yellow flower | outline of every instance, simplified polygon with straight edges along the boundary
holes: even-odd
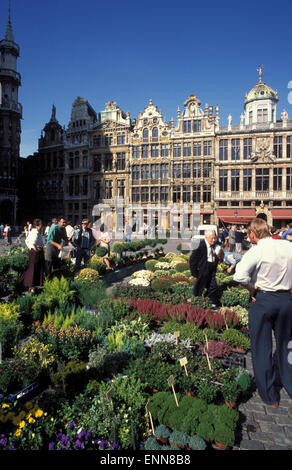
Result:
[[[35,438],[35,434],[33,432],[32,434],[32,438]]]
[[[21,432],[21,429],[17,429],[16,433],[15,431],[15,435],[16,437],[20,436]]]
[[[44,412],[40,409],[38,409],[35,413],[35,417],[37,418],[42,416]]]
[[[31,417],[32,418],[29,418],[28,422],[31,424],[35,423],[37,421],[35,419]]]
[[[51,422],[55,421],[54,420],[53,416],[51,419]]]
[[[20,429],[24,427],[25,425],[25,421],[21,421],[19,424],[19,427]]]
[[[28,410],[32,408],[33,406],[31,402],[26,402],[25,405],[26,409]]]
[[[8,408],[11,406],[8,404],[4,403],[2,406],[2,408]]]

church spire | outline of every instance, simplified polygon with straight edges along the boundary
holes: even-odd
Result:
[[[14,38],[11,21],[11,0],[9,0],[8,15],[8,21],[6,31],[5,40],[12,42],[14,42]]]

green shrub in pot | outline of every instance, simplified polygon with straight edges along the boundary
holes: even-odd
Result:
[[[221,423],[217,423],[215,427],[214,434],[214,441],[224,446],[231,447],[233,447],[235,442],[235,435],[234,431],[227,426]]]
[[[178,447],[183,446],[181,447],[186,447],[188,444],[189,440],[189,436],[185,433],[180,431],[175,430],[170,434],[169,438],[169,442],[172,444],[173,444]]]
[[[161,424],[155,427],[154,434],[157,439],[168,439],[171,433],[171,432],[169,429],[169,428],[162,424]]]
[[[205,441],[199,436],[190,436],[188,445],[191,450],[205,450],[207,446]]]

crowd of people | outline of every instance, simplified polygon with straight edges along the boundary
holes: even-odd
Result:
[[[83,219],[80,225],[73,226],[70,221],[66,222],[65,216],[63,216],[53,219],[51,223],[44,227],[41,219],[37,218],[31,223],[27,222],[22,233],[18,239],[19,242],[23,236],[25,245],[28,249],[29,264],[27,269],[19,280],[18,285],[28,289],[31,293],[38,287],[42,287],[44,279],[60,268],[62,258],[67,257],[72,259],[74,266],[74,274],[77,275],[81,268],[87,265],[91,257],[95,252],[98,245],[107,249],[102,258],[106,265],[107,271],[112,269],[108,258],[110,253],[110,236],[104,224],[101,225],[99,231],[94,230],[91,223],[88,219]]]

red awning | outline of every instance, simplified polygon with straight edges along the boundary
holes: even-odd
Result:
[[[232,209],[228,208],[230,209],[217,209],[216,211],[216,215],[221,221],[229,223],[244,224],[248,223],[248,222],[256,217],[256,214],[254,209]]]
[[[271,209],[271,212],[273,219],[277,219],[290,220],[292,221],[292,209],[282,209],[278,208],[276,209]]]

